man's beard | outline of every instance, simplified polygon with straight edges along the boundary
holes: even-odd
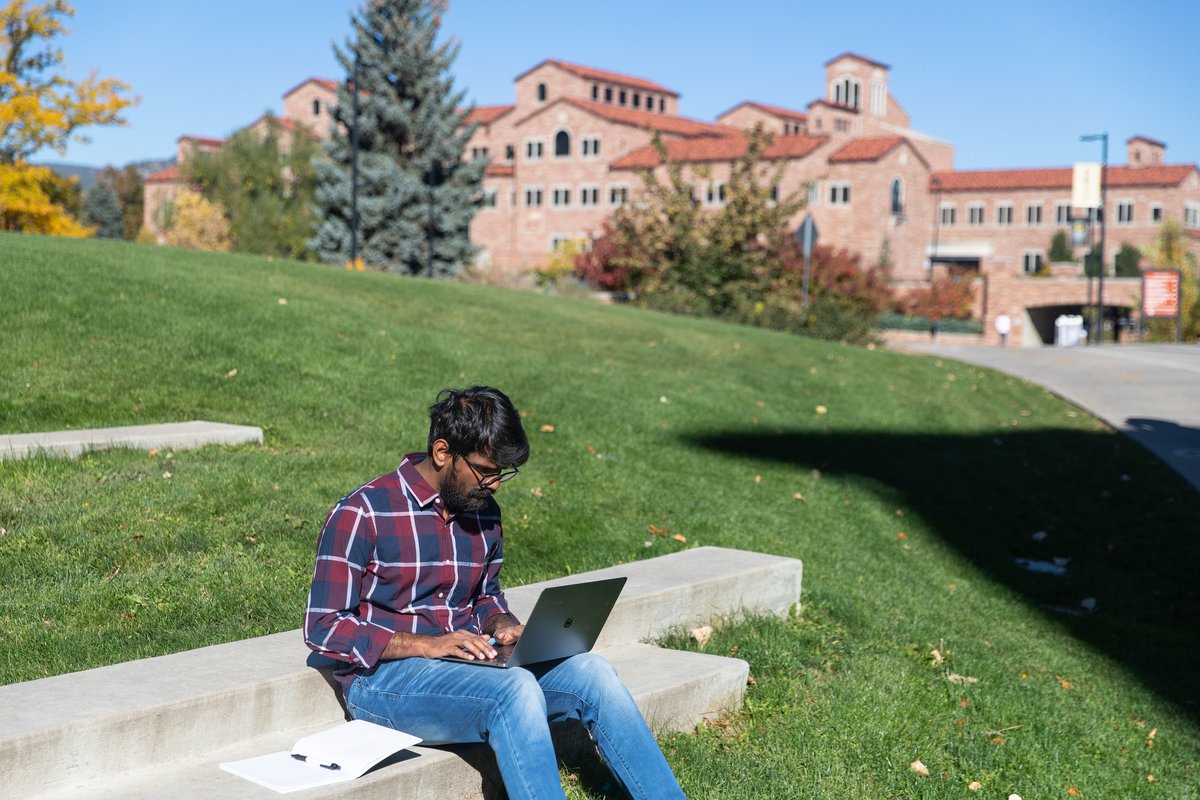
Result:
[[[491,496],[491,491],[480,487],[464,492],[454,485],[453,475],[447,473],[438,481],[438,490],[444,506],[449,513],[456,514],[478,512],[486,505]]]

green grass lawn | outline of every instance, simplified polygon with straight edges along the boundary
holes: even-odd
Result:
[[[1027,383],[960,363],[829,344],[760,330],[506,290],[125,244],[0,235],[0,433],[204,419],[262,426],[265,445],[170,453],[101,452],[76,460],[0,461],[0,676],[12,682],[299,627],[319,525],[335,500],[424,444],[427,406],[441,387],[490,382],[506,391],[526,416],[533,456],[517,481],[504,485],[507,584],[520,584],[706,544],[795,556],[805,562],[803,606],[789,619],[724,620],[703,650],[746,658],[755,676],[743,710],[696,733],[666,738],[664,746],[690,798],[1110,798],[1200,798],[1200,596],[1196,588],[1200,499],[1177,475],[1088,415]],[[1064,577],[1033,573],[1013,563],[1019,558],[1070,558]],[[601,796],[587,776],[570,789],[576,797]],[[648,533],[649,524],[683,536],[686,543]]]

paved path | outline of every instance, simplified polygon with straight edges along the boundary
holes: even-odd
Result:
[[[1200,491],[1200,345],[1130,345],[1068,348],[1009,348],[923,344],[905,345],[904,350],[942,356],[999,370],[1034,382],[1096,415],[1161,457]]]

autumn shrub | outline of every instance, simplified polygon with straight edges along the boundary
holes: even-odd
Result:
[[[908,315],[925,317],[931,320],[954,319],[966,319],[970,317],[974,299],[974,289],[970,274],[956,271],[947,274],[936,276],[928,285],[911,291],[903,296],[896,304],[897,310]]]
[[[229,222],[220,204],[211,203],[196,192],[185,190],[175,197],[173,223],[165,235],[165,243],[173,246],[218,252],[229,252],[231,243]]]

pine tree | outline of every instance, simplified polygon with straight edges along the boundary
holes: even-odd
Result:
[[[96,228],[95,237],[122,239],[123,227],[123,216],[117,193],[112,186],[104,182],[97,182],[85,194],[82,210],[82,216],[85,223]]]
[[[455,275],[475,253],[467,234],[481,188],[485,160],[464,161],[462,157],[474,126],[464,126],[463,92],[455,92],[449,70],[459,48],[436,42],[444,2],[437,0],[380,0],[368,3],[353,21],[354,33],[345,49],[333,48],[349,78],[338,90],[334,129],[325,149],[330,157],[317,165],[316,205],[320,222],[310,246],[324,262],[347,263],[351,250],[351,129],[353,114],[352,90],[358,91],[358,253],[367,266],[395,272],[443,277]],[[359,58],[358,86],[352,85],[356,52]]]

